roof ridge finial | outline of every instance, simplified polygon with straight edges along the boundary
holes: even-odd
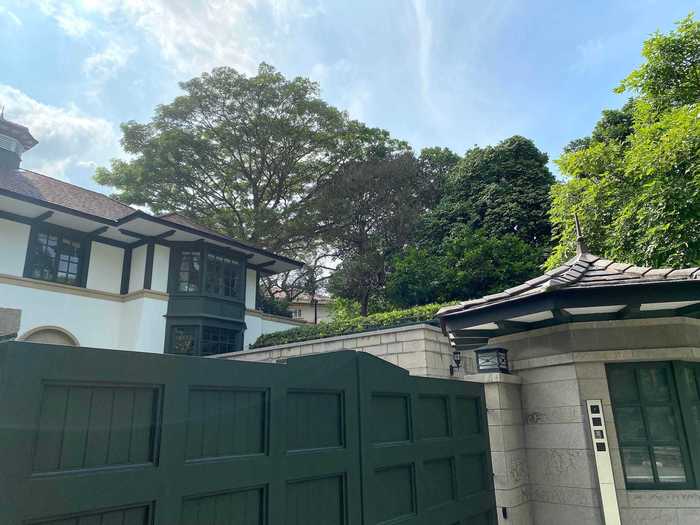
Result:
[[[584,253],[588,253],[588,249],[585,242],[585,236],[583,235],[578,215],[579,214],[575,213],[574,214],[575,227],[576,233],[577,255],[580,255]]]

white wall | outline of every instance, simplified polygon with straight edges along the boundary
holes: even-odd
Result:
[[[22,309],[19,333],[20,337],[30,330],[44,326],[58,326],[68,331],[76,337],[80,346],[154,352],[163,352],[167,300],[144,297],[125,302],[70,293],[57,292],[4,283],[0,283],[0,307]]]
[[[245,307],[248,309],[255,309],[256,303],[256,297],[257,271],[250,269],[246,269]]]
[[[164,348],[166,325],[165,315],[167,310],[167,301],[145,297],[123,303],[120,325],[120,337],[118,341],[119,348],[136,350],[145,352],[164,353]]]
[[[144,289],[143,287],[145,272],[146,257],[147,247],[143,244],[132,251],[131,265],[129,287],[129,292],[131,292]]]
[[[160,245],[155,245],[154,250],[153,272],[152,275],[151,289],[156,291],[167,292],[170,255],[170,248]]]
[[[245,316],[246,328],[244,335],[244,349],[248,348],[250,344],[254,343],[260,335],[270,333],[287,330],[298,327],[302,323],[290,321],[286,322],[277,319],[273,320],[266,316],[247,313]]]
[[[289,310],[301,309],[302,316],[301,319],[314,324],[315,318],[315,308],[313,304],[303,303],[293,303],[289,305]],[[330,305],[326,304],[318,304],[317,318],[318,322],[328,320],[331,316]]]
[[[0,257],[0,273],[18,276],[23,275],[25,261],[30,231],[30,226],[21,223],[0,219],[0,243],[2,255]]]
[[[87,283],[87,288],[97,290],[114,293],[120,293],[124,250],[121,248],[93,241],[91,247],[90,259],[89,263]]]

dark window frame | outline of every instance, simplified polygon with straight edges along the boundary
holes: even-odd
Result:
[[[75,230],[47,223],[38,223],[31,226],[27,247],[23,277],[53,283],[82,288],[86,287],[90,258],[92,240],[88,233]],[[75,243],[79,243],[77,269],[74,282],[59,279],[62,250],[58,249],[54,264],[53,274],[51,278],[35,275],[34,271],[39,255],[35,252],[40,235],[53,236],[57,237],[57,248],[61,245],[64,239]],[[67,261],[68,271],[72,262]]]
[[[175,355],[185,355],[199,357],[242,351],[243,349],[244,326],[240,326],[240,323],[235,323],[233,327],[228,323],[200,321],[184,320],[168,323],[167,332],[165,353]],[[180,330],[190,331],[193,337],[192,350],[189,352],[178,352],[174,351],[177,336],[176,332]],[[224,331],[229,332],[230,339],[224,342],[212,340],[210,331]],[[206,345],[218,345],[224,344],[228,347],[216,352],[207,351]]]
[[[694,363],[675,361],[611,363],[606,365],[606,373],[618,443],[618,449],[623,470],[625,487],[629,490],[690,490],[700,488],[698,477],[700,461],[700,422],[694,422],[689,404],[700,406],[700,363]],[[666,447],[679,448],[686,478],[685,482],[664,482],[660,479],[658,461],[655,457],[655,447]],[[625,464],[624,450],[633,448],[644,449],[649,458],[653,482],[632,482],[628,480],[628,468]],[[640,372],[649,369],[664,372],[667,381],[669,396],[667,400],[658,400],[646,399],[640,385]],[[670,408],[677,434],[676,438],[661,438],[653,436],[650,409]],[[642,425],[637,429],[643,431],[644,436],[638,438],[624,437],[622,411],[632,409],[638,409]],[[612,375],[618,371],[633,373],[633,383],[627,381],[626,386],[633,388],[636,394],[635,399],[623,399],[615,393],[618,388],[613,383]],[[695,384],[694,392],[685,385],[686,381],[681,374],[690,370]]]
[[[220,247],[211,245],[202,241],[194,242],[179,242],[171,244],[171,262],[169,271],[168,288],[170,294],[176,296],[196,296],[209,297],[229,301],[244,303],[245,299],[247,259],[239,253]],[[231,295],[222,294],[209,289],[211,267],[210,256],[228,259],[237,265],[235,288],[235,293]],[[184,291],[179,289],[179,278],[183,252],[198,252],[200,261],[200,271],[196,290]]]

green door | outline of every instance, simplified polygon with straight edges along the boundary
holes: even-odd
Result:
[[[0,471],[0,523],[6,525],[368,525],[391,523],[445,525],[495,523],[482,386],[463,382],[411,377],[403,370],[367,354],[346,351],[294,359],[285,364],[267,364],[11,342],[0,344],[0,448],[4,457]]]

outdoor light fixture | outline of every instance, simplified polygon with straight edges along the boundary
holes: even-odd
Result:
[[[450,364],[450,376],[454,375],[454,372],[460,368],[461,364],[461,353],[462,352],[454,350],[453,353],[452,358],[453,356],[454,365]]]
[[[483,348],[474,351],[476,354],[477,368],[480,373],[498,372],[503,373],[509,373],[509,369],[507,355],[507,350],[503,348]]]

